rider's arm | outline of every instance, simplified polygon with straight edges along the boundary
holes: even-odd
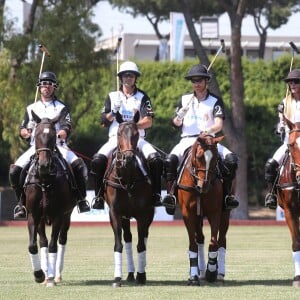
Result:
[[[112,122],[113,122],[114,118],[114,116],[112,112],[111,111],[111,100],[109,95],[108,95],[105,100],[104,106],[101,113],[100,118],[100,122],[101,126],[105,127],[109,127]]]

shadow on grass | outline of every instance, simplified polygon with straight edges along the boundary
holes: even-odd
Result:
[[[215,287],[230,287],[253,286],[292,286],[292,279],[290,280],[286,279],[282,280],[272,279],[274,280],[266,280],[263,279],[259,280],[226,280],[223,284],[218,282],[214,283],[210,283],[205,281],[200,281],[200,286]],[[114,280],[88,280],[86,281],[80,281],[64,282],[65,285],[70,286],[79,286],[77,285],[86,286],[111,286]],[[177,280],[161,280],[157,281],[153,280],[148,280],[145,286],[187,286],[187,281]],[[122,287],[138,286],[135,282],[128,282],[124,279],[122,282]]]

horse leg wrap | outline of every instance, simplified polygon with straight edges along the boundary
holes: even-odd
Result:
[[[138,265],[137,272],[140,273],[145,273],[146,261],[146,251],[142,251],[144,252],[139,252],[138,255]]]
[[[48,248],[46,247],[41,247],[40,249],[41,263],[41,267],[47,277],[48,271]]]
[[[198,254],[196,252],[190,251],[189,250],[189,254],[190,270],[190,277],[198,276],[199,271],[198,270]]]
[[[48,256],[48,278],[55,278],[56,262],[57,257],[57,253],[49,253]]]
[[[130,241],[129,243],[125,243],[125,248],[127,259],[127,269],[128,273],[133,272],[134,274],[135,270],[134,262],[133,257],[132,244]]]
[[[115,278],[122,278],[122,253],[120,252],[114,252],[114,262],[115,266],[114,275]]]
[[[33,254],[29,253],[30,258],[32,267],[32,270],[35,271],[41,270],[41,266],[40,259],[38,254]]]
[[[64,254],[65,256],[66,245],[64,245],[58,244],[57,258],[56,263],[56,269],[55,276],[57,277],[61,277],[62,272],[64,264]]]
[[[225,265],[226,249],[224,247],[220,247],[218,250],[218,273],[224,275],[225,277]]]
[[[295,277],[298,276],[300,276],[300,251],[297,251],[293,252],[294,265],[295,271]]]
[[[210,272],[215,272],[217,269],[217,260],[218,252],[209,252],[208,255],[208,265],[207,267]]]
[[[205,272],[206,268],[206,262],[204,248],[204,244],[198,244],[198,265],[200,273],[200,277],[201,277],[201,273]]]

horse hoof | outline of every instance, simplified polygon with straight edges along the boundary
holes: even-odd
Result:
[[[200,270],[200,273],[199,280],[205,280],[205,271],[204,270]]]
[[[113,288],[121,287],[121,277],[115,277],[114,281],[112,285]]]
[[[200,286],[200,282],[199,277],[195,275],[196,276],[193,276],[188,279],[188,284],[186,285],[191,286]]]
[[[217,277],[217,281],[218,285],[224,285],[225,280],[224,279],[225,275],[223,274],[218,274]]]
[[[209,272],[211,271],[206,270],[206,272],[205,277],[208,282],[212,283],[216,281],[217,277],[217,271]]]
[[[62,277],[60,276],[58,276],[54,278],[55,283],[61,283],[62,279]]]
[[[51,277],[47,279],[46,287],[54,287],[56,285],[55,281],[53,277]]]
[[[298,275],[294,277],[292,286],[296,288],[300,288],[300,275]]]
[[[45,280],[45,275],[43,271],[41,270],[37,270],[39,271],[34,271],[34,277],[36,282],[39,283],[43,283]]]
[[[142,285],[146,284],[146,272],[142,273],[137,272],[136,281],[137,284]]]
[[[134,276],[134,272],[129,272],[126,280],[128,281],[126,282],[134,282],[135,280]]]

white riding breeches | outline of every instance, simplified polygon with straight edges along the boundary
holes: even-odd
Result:
[[[179,160],[181,163],[185,150],[190,147],[194,144],[197,138],[198,137],[183,137],[180,141],[172,150],[170,154],[173,154],[177,156]],[[232,153],[229,149],[222,145],[218,143],[217,146],[219,155],[221,156],[222,160],[224,159],[227,154]]]
[[[20,167],[23,168],[27,165],[30,161],[31,156],[35,154],[36,151],[35,146],[36,145],[33,145],[16,160],[15,165]],[[71,165],[74,161],[78,159],[78,157],[64,144],[62,147],[61,144],[57,144],[57,147],[59,151],[62,155],[65,160]]]
[[[287,143],[286,145],[285,143],[281,145],[276,151],[273,156],[273,158],[280,166],[282,162],[285,155],[285,151],[286,152],[288,148],[287,147]]]
[[[101,154],[106,156],[107,158],[117,146],[117,137],[115,136],[113,136],[109,138],[108,142],[107,142],[98,150],[97,154]],[[142,138],[139,138],[137,146],[143,154],[144,155],[146,159],[152,154],[157,152],[153,146],[148,142]]]

